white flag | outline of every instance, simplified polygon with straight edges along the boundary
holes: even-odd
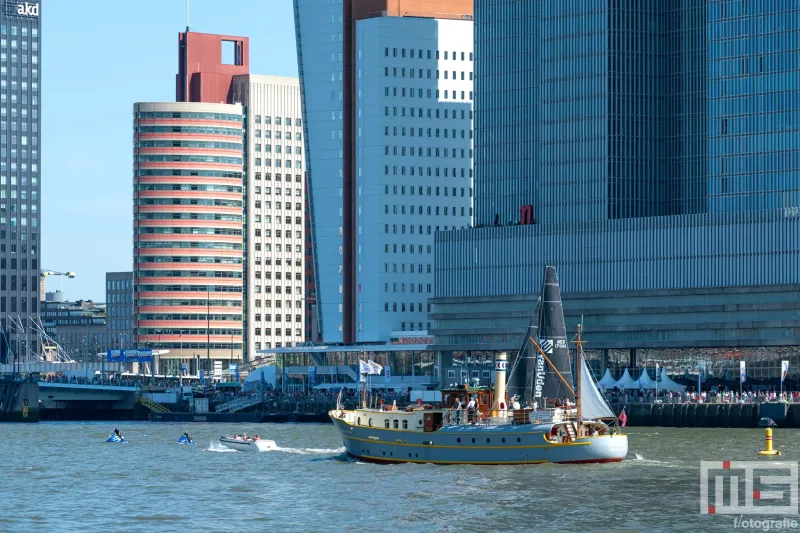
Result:
[[[383,368],[382,366],[377,363],[373,361],[369,361],[368,363],[371,369],[371,373],[377,375],[378,375],[382,372]]]
[[[372,369],[370,364],[365,361],[361,360],[359,360],[359,373],[362,374],[370,374],[372,373]]]

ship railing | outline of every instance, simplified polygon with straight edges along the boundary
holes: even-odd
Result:
[[[450,409],[444,412],[442,420],[442,427],[481,425],[513,425],[514,419],[509,410],[509,415],[496,417],[489,416],[484,413],[474,412],[470,412],[466,410],[458,410]]]
[[[513,410],[506,411],[504,415],[498,416],[490,416],[484,413],[471,413],[466,410],[461,410],[449,409],[444,412],[442,422],[442,427],[473,425],[507,425],[535,423],[555,423],[564,421],[570,419],[570,411],[565,412],[562,408],[549,408],[547,409],[538,409],[534,411],[526,410],[517,413]]]

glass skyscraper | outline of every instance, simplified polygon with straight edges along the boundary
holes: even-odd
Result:
[[[40,29],[40,3],[4,1],[0,10],[0,362],[27,361],[37,359],[39,352],[39,339],[32,325],[39,317],[40,229],[40,155],[39,151],[40,127]]]
[[[793,348],[800,343],[800,272],[798,263],[800,228],[800,0],[682,0],[676,3],[621,0],[565,0],[557,2],[516,2],[475,0],[476,101],[476,228],[437,234],[433,333],[443,354],[515,348],[523,338],[545,263],[558,267],[567,317],[573,325],[583,318],[587,336],[604,357],[622,350],[628,363],[635,367],[638,353],[654,358],[690,350],[697,358],[722,353],[797,357]],[[492,316],[491,326],[470,314],[479,310]]]

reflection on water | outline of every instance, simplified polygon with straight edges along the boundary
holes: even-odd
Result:
[[[348,459],[333,425],[256,425],[113,423],[41,423],[37,425],[0,424],[0,452],[4,461],[0,518],[0,531],[75,530],[173,531],[190,528],[227,531],[255,525],[260,531],[562,531],[732,531],[733,517],[699,515],[699,460],[757,460],[756,452],[764,443],[761,429],[706,429],[630,428],[630,455],[624,463],[603,465],[474,466],[372,465]],[[261,453],[236,452],[218,445],[218,436],[235,432],[258,433],[276,442],[276,449]],[[776,429],[775,446],[783,452],[782,460],[796,460],[800,454],[797,430]],[[117,424],[130,443],[122,445],[103,442]],[[199,446],[179,445],[174,441],[186,429]]]

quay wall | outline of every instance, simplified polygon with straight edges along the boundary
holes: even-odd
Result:
[[[38,385],[35,383],[7,380],[0,380],[0,422],[39,422],[39,392]]]
[[[613,412],[620,413],[624,406],[628,419],[627,426],[687,427],[694,428],[756,428],[760,419],[764,417],[773,419],[780,428],[800,428],[800,404],[783,404],[773,403],[751,404],[738,404],[710,403],[700,404],[686,403],[682,404],[662,403],[628,403],[628,404],[612,404]]]

